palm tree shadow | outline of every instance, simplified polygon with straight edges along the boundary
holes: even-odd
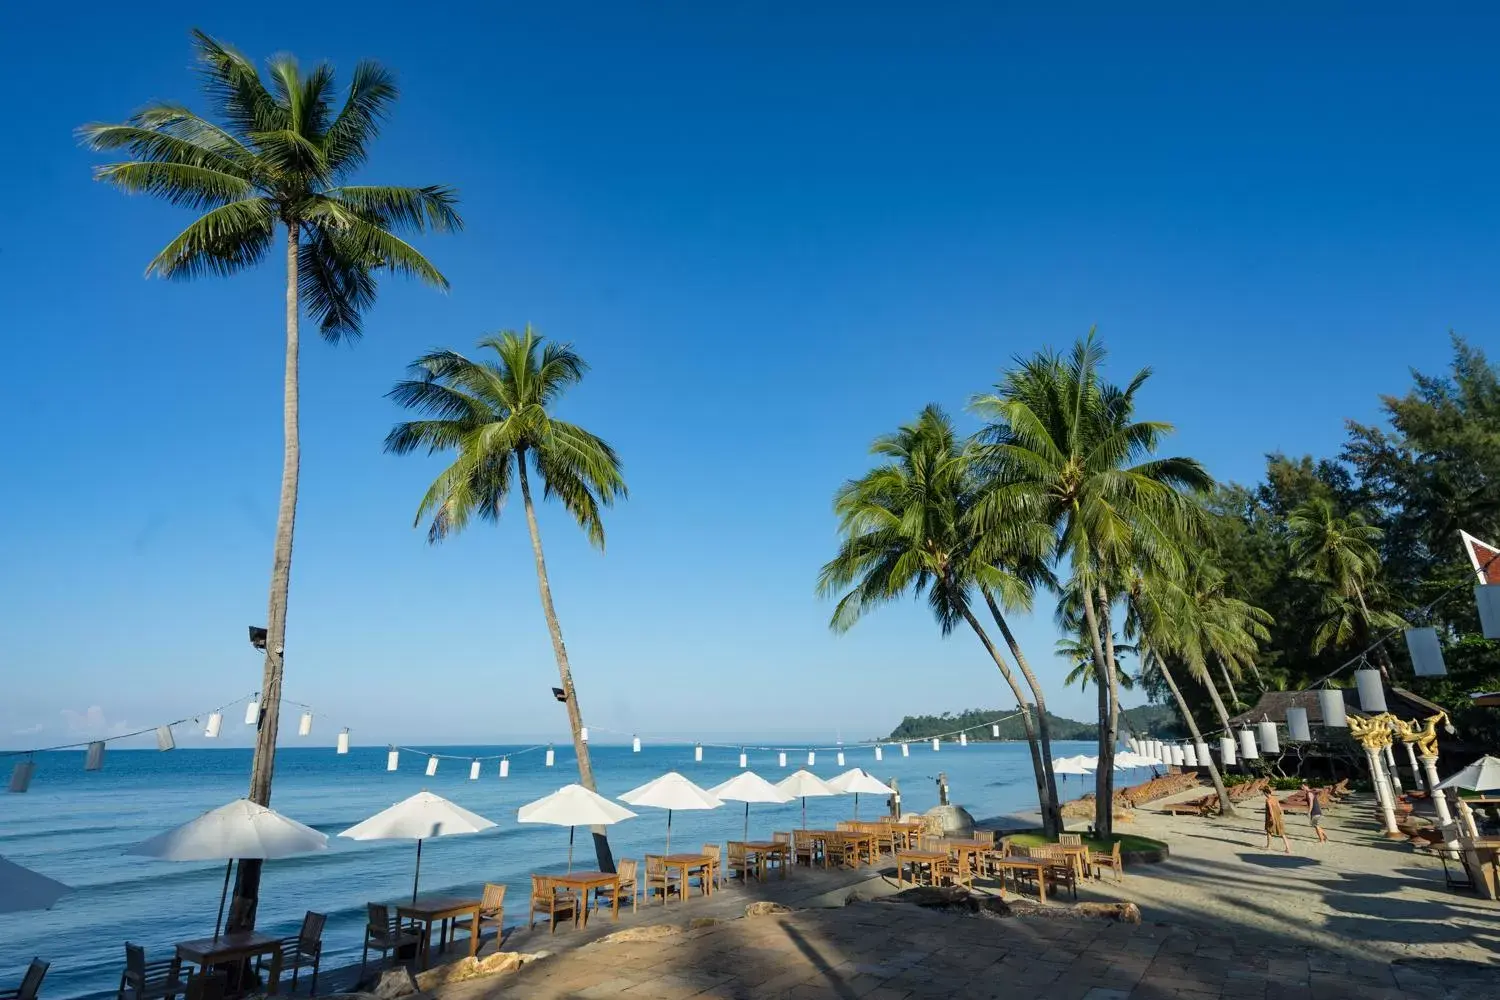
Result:
[[[1262,867],[1289,870],[1299,869],[1314,866],[1321,866],[1322,862],[1316,859],[1298,855],[1272,854],[1257,855],[1241,853],[1239,857],[1245,863]]]

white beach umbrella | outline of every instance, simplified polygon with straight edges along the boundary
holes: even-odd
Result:
[[[800,769],[777,783],[776,787],[790,797],[802,799],[802,828],[806,830],[806,797],[822,797],[836,795],[841,793],[816,776],[804,769]]]
[[[437,837],[477,833],[495,827],[495,823],[430,792],[424,790],[339,833],[340,837],[356,840],[417,840],[417,849],[412,898],[415,904],[420,874],[422,844],[424,840]]]
[[[48,909],[62,897],[74,890],[70,887],[23,866],[0,857],[0,914]]]
[[[720,807],[723,803],[717,795],[699,786],[674,770],[620,795],[618,799],[632,805],[667,809],[666,851],[670,854],[670,844],[672,812],[684,810],[706,810]]]
[[[846,794],[852,793],[855,797],[854,817],[858,819],[859,793],[893,795],[895,790],[859,768],[853,768],[829,780],[827,784],[836,791]]]
[[[1060,775],[1088,775],[1096,765],[1096,761],[1081,755],[1053,759],[1052,764],[1054,773]]]
[[[1476,791],[1484,791],[1500,789],[1500,759],[1486,755],[1438,784],[1438,789],[1458,788]]]
[[[1117,768],[1130,768],[1153,767],[1160,763],[1153,758],[1149,758],[1134,752],[1127,751],[1116,756],[1115,761]]]
[[[328,837],[324,834],[248,799],[240,799],[204,813],[190,821],[147,839],[126,850],[127,854],[172,861],[227,861],[225,876],[214,936],[219,936],[232,866],[237,859],[274,860],[326,849]]]
[[[783,804],[793,800],[793,796],[784,792],[752,771],[743,771],[731,779],[709,789],[710,793],[725,801],[739,801],[745,803],[744,839],[748,839],[748,820],[750,804],[754,802]]]
[[[606,826],[637,816],[633,812],[576,783],[568,785],[549,795],[519,808],[517,816],[519,822],[569,827],[568,872],[571,870],[575,826]]]

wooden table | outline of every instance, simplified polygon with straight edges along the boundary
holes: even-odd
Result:
[[[612,887],[612,919],[617,921],[619,916],[620,876],[616,873],[608,873],[600,871],[581,871],[559,876],[548,876],[552,884],[578,890],[580,897],[580,906],[575,912],[575,927],[581,922],[586,925],[589,891],[593,889],[597,902],[597,890],[606,887]]]
[[[427,967],[430,960],[430,942],[432,925],[437,922],[440,927],[440,951],[445,951],[448,943],[448,926],[450,921],[454,922],[456,935],[456,918],[467,915],[470,919],[470,943],[469,956],[474,957],[477,953],[480,937],[480,912],[482,901],[474,898],[445,896],[422,896],[411,903],[399,905],[397,909],[398,916],[422,923],[424,927],[421,949],[420,961],[423,968]]]
[[[790,845],[784,842],[771,841],[769,842],[747,842],[743,844],[747,854],[758,855],[761,863],[757,866],[759,873],[758,878],[763,882],[765,878],[766,862],[772,858],[779,857],[781,862],[779,867],[781,879],[786,878],[786,872],[789,861],[789,849]]]
[[[827,868],[827,858],[826,843],[829,838],[838,836],[839,831],[828,830],[803,829],[795,832],[800,840],[803,836],[813,845],[815,854],[819,853],[818,848],[821,843],[822,866]]]
[[[912,867],[912,885],[919,884],[918,873],[920,866],[924,864],[934,866],[948,860],[948,853],[944,851],[939,852],[927,851],[899,850],[895,853],[897,869],[897,880],[898,888],[904,884],[903,879],[904,867],[909,863]]]
[[[876,843],[877,835],[867,831],[835,831],[833,835],[837,839],[846,843],[851,842],[855,845],[856,864],[849,867],[858,867],[861,856],[867,859],[867,863],[874,865],[876,858]]]
[[[706,869],[704,876],[701,880],[701,891],[705,896],[711,893],[711,877],[714,860],[710,855],[700,854],[681,854],[667,855],[662,859],[665,870],[668,875],[673,867],[681,870],[681,899],[686,900],[690,872],[694,869],[701,867]],[[667,896],[664,892],[664,903]]]
[[[1079,879],[1084,879],[1087,875],[1090,850],[1086,845],[1051,845],[1060,853],[1067,855],[1073,863]]]
[[[1039,901],[1046,902],[1046,869],[1052,863],[1044,860],[1015,857],[1007,857],[994,861],[994,866],[1001,870],[1002,882],[1006,871],[1030,871],[1035,874],[1038,887]]]
[[[904,846],[909,848],[913,846],[913,842],[921,833],[924,825],[920,822],[891,822],[886,824],[893,833],[900,836]]]
[[[277,992],[281,967],[281,939],[255,931],[222,934],[216,938],[206,938],[180,942],[176,946],[176,956],[181,961],[197,965],[205,972],[214,966],[231,966],[230,989],[243,993],[243,983],[239,981],[238,969],[250,959],[268,956],[272,958],[266,992],[273,995]]]

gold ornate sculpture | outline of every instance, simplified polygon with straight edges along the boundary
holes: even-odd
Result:
[[[1425,727],[1420,725],[1416,721],[1404,722],[1398,719],[1394,723],[1403,742],[1416,743],[1422,757],[1438,757],[1437,734],[1437,726],[1440,722],[1446,727],[1450,723],[1446,712],[1441,711],[1425,720]]]
[[[1372,752],[1383,751],[1391,745],[1393,737],[1393,728],[1401,725],[1400,720],[1386,712],[1366,718],[1355,716],[1346,716],[1346,721],[1353,737],[1360,743],[1365,750]]]

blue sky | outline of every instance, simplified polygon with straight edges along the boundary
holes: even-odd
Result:
[[[280,460],[281,274],[273,265],[236,279],[176,285],[141,278],[146,261],[189,220],[183,212],[96,185],[70,131],[85,120],[119,120],[150,98],[196,99],[187,31],[195,23],[259,59],[279,49],[342,67],[373,56],[399,72],[404,97],[364,176],[372,180],[458,186],[467,231],[421,243],[454,284],[450,296],[390,282],[356,346],[304,345],[302,492],[290,615],[287,696],[317,706],[319,740],[346,724],[358,741],[504,741],[566,732],[520,518],[429,548],[410,517],[437,463],[382,455],[381,439],[398,414],[382,395],[416,354],[526,323],[574,344],[594,367],[564,412],[614,442],[624,459],[632,498],[608,516],[609,551],[599,556],[555,509],[541,514],[554,585],[588,720],[595,727],[666,735],[825,740],[883,734],[905,713],[1011,703],[969,635],[942,640],[920,607],[893,608],[835,638],[812,583],[834,544],[831,492],[865,467],[868,442],[935,400],[957,413],[1015,354],[1069,342],[1097,323],[1119,376],[1153,365],[1143,414],[1178,424],[1171,450],[1200,457],[1221,479],[1253,479],[1267,451],[1332,453],[1346,418],[1375,419],[1379,393],[1404,391],[1408,367],[1441,368],[1450,328],[1494,346],[1497,197],[1495,24],[1478,6],[1403,18],[1348,4],[1341,16],[1208,16],[1164,5],[1138,17],[1028,16],[990,6],[709,4],[472,5],[431,18],[379,0],[315,5],[284,18],[242,8],[14,5],[0,11],[0,86],[20,108],[0,176],[11,191],[0,271],[10,372],[0,410],[11,429],[0,453],[0,657],[5,658],[0,743],[13,745],[159,723],[255,690],[260,668],[243,628],[263,621]],[[1061,713],[1087,719],[1093,696],[1062,690],[1046,613],[1019,627]]]

